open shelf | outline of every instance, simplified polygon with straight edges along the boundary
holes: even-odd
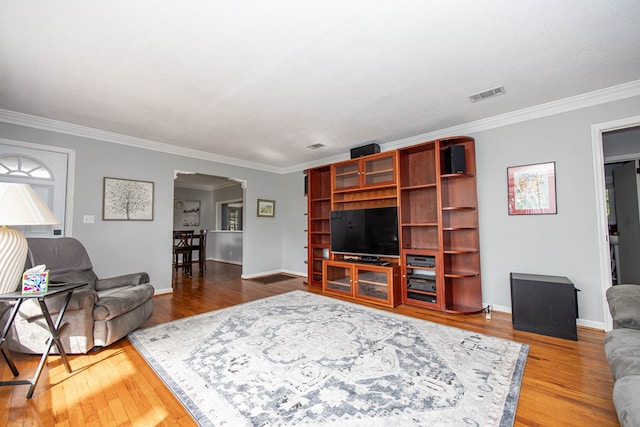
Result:
[[[451,137],[398,150],[399,176],[399,203],[401,214],[400,223],[403,254],[404,303],[451,312],[466,313],[476,312],[481,305],[481,296],[477,204],[474,139],[466,137]],[[406,254],[432,254],[436,257],[435,279],[436,292],[408,288],[408,279],[418,267],[405,260]],[[445,173],[445,171],[460,167],[460,165],[447,164],[446,149],[454,145],[456,152],[464,154],[463,173]]]

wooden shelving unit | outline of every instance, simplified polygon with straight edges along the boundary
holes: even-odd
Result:
[[[397,296],[386,300],[381,295],[373,298],[373,302],[388,304],[404,303],[451,313],[474,313],[482,310],[482,303],[474,139],[467,137],[451,137],[307,170],[309,181],[309,279],[311,284],[321,284],[326,292],[361,299],[369,298],[357,292],[358,273],[365,274],[361,264],[351,263],[343,256],[330,253],[329,211],[394,206],[398,206],[401,258],[388,258],[389,266],[367,266],[370,273],[374,267],[401,271],[401,275],[389,274],[386,294]],[[465,173],[447,174],[445,150],[452,145],[464,147],[465,161]],[[407,261],[419,257],[431,257],[434,266],[414,265]],[[382,281],[374,280],[367,289],[380,291]]]
[[[443,310],[454,313],[473,313],[482,310],[482,297],[480,275],[480,263],[475,162],[475,151],[473,138],[452,138],[439,141],[440,161],[444,162],[444,150],[451,145],[460,145],[464,147],[466,168],[465,173],[453,174],[441,174],[440,181],[441,217],[442,250],[443,262],[443,283],[445,295]],[[441,163],[441,171],[444,169]]]
[[[330,167],[326,166],[307,170],[308,187],[307,191],[308,203],[308,243],[307,247],[308,253],[307,261],[308,265],[308,284],[322,287],[322,260],[329,259],[330,249],[330,216],[331,206]]]

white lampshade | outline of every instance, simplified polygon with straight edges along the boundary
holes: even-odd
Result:
[[[0,294],[12,292],[18,288],[25,265],[28,247],[27,241],[23,234],[18,231],[5,227],[9,225],[19,226],[34,225],[46,225],[59,224],[60,222],[33,189],[28,184],[8,183],[2,182],[0,188]]]
[[[21,226],[32,225],[48,225],[59,224],[60,222],[29,184],[7,183],[0,183],[0,226],[5,225],[17,225]]]

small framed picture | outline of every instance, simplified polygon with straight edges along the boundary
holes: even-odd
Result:
[[[113,178],[105,177],[103,191],[103,220],[126,220],[153,221],[154,186],[153,182]]]
[[[186,227],[195,227],[200,225],[200,201],[184,201],[182,211],[183,214],[182,225]]]
[[[257,199],[257,217],[275,217],[275,200]]]
[[[556,201],[555,162],[544,163],[511,167],[507,168],[508,176],[508,211],[509,215],[522,215],[557,214]]]

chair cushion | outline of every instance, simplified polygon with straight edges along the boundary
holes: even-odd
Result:
[[[108,320],[128,312],[144,303],[152,297],[154,292],[154,287],[150,284],[146,283],[140,285],[116,288],[98,292],[98,299],[93,310],[93,316],[94,320]]]
[[[640,329],[640,285],[627,285],[623,284],[613,286],[607,289],[606,294],[610,312],[616,328],[627,328]]]
[[[605,337],[605,351],[614,379],[617,380],[630,375],[640,375],[640,330],[619,328],[608,332]]]

